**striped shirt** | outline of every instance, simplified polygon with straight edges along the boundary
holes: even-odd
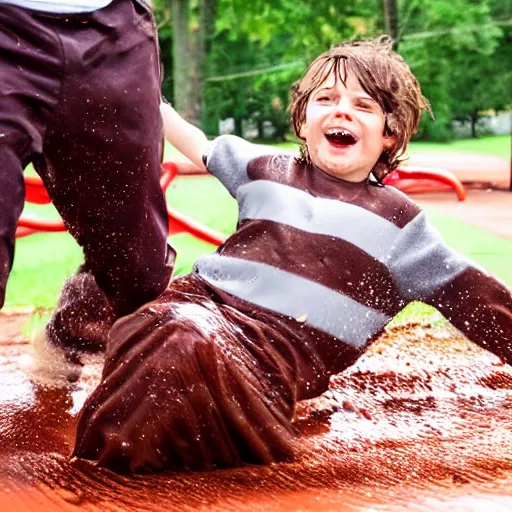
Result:
[[[104,8],[112,2],[112,0],[37,0],[0,0],[0,4],[4,3],[38,11],[64,14],[81,13],[93,12],[93,11]]]
[[[113,0],[29,0],[0,0],[0,4],[7,4],[37,11],[58,14],[81,14],[90,13],[104,8],[111,4]],[[133,0],[148,10],[151,10],[152,0]]]
[[[334,177],[311,165],[299,162],[295,157],[266,146],[253,145],[236,136],[220,136],[210,144],[205,160],[208,171],[219,179],[238,202],[239,210],[238,230],[213,254],[202,257],[196,262],[195,271],[214,288],[224,294],[281,316],[293,318],[300,323],[362,351],[381,332],[389,320],[411,301],[420,300],[433,305],[472,340],[502,356],[512,342],[512,295],[506,287],[473,263],[448,247],[417,205],[398,190],[366,181],[359,183],[348,182]]]

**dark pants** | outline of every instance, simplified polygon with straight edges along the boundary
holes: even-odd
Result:
[[[93,273],[99,286],[105,291],[118,315],[126,314],[155,297],[165,288],[170,276],[174,254],[167,246],[168,224],[164,197],[159,185],[163,132],[159,110],[160,96],[159,58],[156,33],[152,14],[143,6],[129,0],[115,0],[110,6],[92,13],[70,15],[51,14],[0,4],[0,308],[4,302],[6,282],[13,262],[15,228],[24,203],[23,168],[31,162],[43,180],[53,202],[70,232],[83,248],[87,268]]]

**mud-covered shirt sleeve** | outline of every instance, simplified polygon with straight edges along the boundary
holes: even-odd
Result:
[[[253,144],[241,138],[231,135],[223,135],[210,142],[206,152],[203,156],[203,161],[209,173],[218,178],[228,190],[234,198],[239,188],[250,181],[247,170],[249,162],[254,159],[263,156],[277,154],[279,150],[271,146],[259,145]]]
[[[423,211],[404,227],[396,242],[393,254],[393,268],[402,296],[409,300],[420,300],[435,307],[456,327],[460,330],[472,341],[495,354],[508,363],[512,363],[512,292],[506,285],[473,262],[446,245],[438,231],[431,226]]]

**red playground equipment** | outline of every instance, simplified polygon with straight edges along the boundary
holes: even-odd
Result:
[[[445,188],[450,187],[455,191],[459,200],[463,201],[466,196],[464,187],[454,174],[445,170],[410,167],[393,171],[385,178],[384,183],[395,187],[406,193],[418,193],[438,190],[440,186]],[[169,231],[171,235],[186,232],[202,240],[218,246],[226,239],[226,235],[212,229],[177,211],[168,205]],[[19,221],[15,237],[18,238],[38,232],[50,232],[67,231],[62,220],[52,221],[44,220],[22,215]],[[38,204],[47,204],[51,202],[43,183],[38,176],[25,176],[26,202]],[[197,168],[185,173],[179,165],[173,162],[163,162],[162,169],[161,185],[164,192],[177,175],[201,175],[205,173]]]

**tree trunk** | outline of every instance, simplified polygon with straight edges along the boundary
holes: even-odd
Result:
[[[259,116],[256,121],[258,133],[258,138],[260,139],[264,139],[264,121],[262,117],[260,116]]]
[[[215,23],[217,4],[217,0],[200,0],[199,7],[199,22],[198,43],[197,66],[198,71],[197,78],[197,89],[198,93],[197,100],[199,109],[198,113],[201,124],[204,128],[208,124],[212,125],[213,123],[207,123],[205,117],[208,111],[208,106],[205,99],[205,80],[208,75],[208,57],[211,51],[212,41],[215,30]]]
[[[383,0],[384,11],[385,19],[386,32],[392,37],[393,41],[393,48],[397,50],[399,42],[398,17],[398,8],[396,0]]]
[[[472,138],[477,138],[477,134],[476,127],[478,120],[478,113],[476,112],[472,112],[471,115],[471,132]]]
[[[277,141],[284,142],[286,139],[286,134],[289,128],[288,118],[284,118],[284,119],[275,120],[274,122],[275,132],[274,137]]]
[[[243,131],[242,118],[238,117],[236,117],[234,118],[235,124],[235,132],[234,134],[240,137],[243,137]]]
[[[202,65],[206,67],[206,58],[209,53],[211,48],[211,44],[215,29],[215,23],[217,4],[217,0],[200,0],[199,11],[199,29],[200,27],[199,36],[200,34],[199,41],[200,50],[203,60]]]
[[[190,111],[187,119],[193,124],[201,128],[201,108],[203,81],[202,64],[201,66],[202,58],[199,37],[199,27],[196,23],[191,29],[189,33],[189,60],[188,64],[189,78],[191,85],[189,92],[189,105]]]
[[[511,127],[510,140],[511,144],[510,151],[510,189],[512,192],[512,125]]]
[[[189,62],[190,58],[189,35],[189,0],[170,0],[173,32],[173,60],[174,92],[174,108],[186,119],[193,117],[193,110],[191,107],[191,94],[192,84],[189,75]]]

